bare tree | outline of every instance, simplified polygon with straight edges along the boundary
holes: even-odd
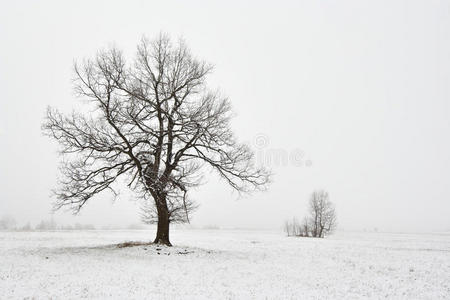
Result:
[[[301,229],[301,236],[308,237],[310,236],[310,231],[311,231],[310,227],[310,223],[307,217],[304,217],[303,224],[302,222]]]
[[[284,228],[283,228],[287,235],[288,236],[292,236],[291,223],[289,221],[285,221],[284,226]]]
[[[126,64],[123,54],[115,48],[101,52],[93,59],[85,60],[81,65],[75,64],[75,92],[88,101],[90,110],[89,114],[73,113],[67,116],[49,107],[43,127],[44,133],[57,140],[62,147],[61,178],[58,189],[54,191],[56,197],[55,210],[67,205],[76,213],[96,194],[108,190],[117,195],[118,178],[124,177],[128,179],[127,184],[145,202],[144,211],[148,212],[149,200],[154,206],[149,217],[158,224],[155,242],[170,245],[168,224],[172,221],[188,221],[188,215],[194,206],[192,202],[186,202],[188,190],[199,184],[204,166],[216,171],[232,188],[240,193],[264,189],[269,179],[267,170],[255,166],[252,152],[249,147],[236,141],[230,127],[231,109],[230,102],[218,93],[207,88],[206,77],[212,70],[212,66],[195,58],[182,40],[174,45],[166,35],[161,35],[151,42],[144,38],[138,46],[136,56],[132,64]]]
[[[293,217],[292,221],[286,221],[284,226],[284,230],[287,234],[289,236],[303,236],[303,228],[298,221],[297,218]]]
[[[334,205],[329,199],[329,195],[326,191],[322,190],[318,190],[313,192],[310,199],[309,206],[310,215],[311,233],[312,237],[324,237],[324,235],[330,233],[335,229],[336,223],[336,214]]]

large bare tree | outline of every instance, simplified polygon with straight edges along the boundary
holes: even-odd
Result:
[[[100,52],[92,59],[85,60],[82,64],[75,64],[75,90],[79,96],[88,100],[90,112],[86,114],[79,113],[65,114],[49,107],[43,127],[44,133],[57,140],[62,147],[61,179],[55,192],[56,198],[55,209],[67,206],[77,213],[92,196],[109,189],[115,196],[118,179],[122,177],[127,179],[127,186],[146,202],[144,211],[157,223],[157,233],[154,242],[169,245],[169,222],[187,221],[189,212],[196,206],[186,197],[189,189],[199,184],[203,168],[208,167],[214,170],[234,189],[241,193],[264,189],[268,182],[268,171],[254,165],[253,153],[248,146],[237,142],[230,128],[231,107],[229,101],[219,93],[208,89],[206,82],[207,75],[212,71],[212,66],[194,57],[182,40],[174,44],[167,35],[162,35],[151,41],[143,38],[138,46],[136,55],[132,63],[126,63],[123,54],[115,48]]]

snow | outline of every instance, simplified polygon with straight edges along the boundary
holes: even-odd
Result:
[[[282,232],[269,231],[211,230],[176,229],[172,231],[171,241],[175,246],[170,248],[151,245],[146,245],[127,248],[116,248],[114,244],[129,241],[147,241],[155,235],[153,230],[32,232],[0,232],[0,298],[74,299],[87,298],[141,299],[145,298],[232,299],[358,299],[362,298],[429,299],[450,299],[450,234],[339,233],[324,239],[286,237]]]

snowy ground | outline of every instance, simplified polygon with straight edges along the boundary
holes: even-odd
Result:
[[[214,230],[180,230],[173,230],[171,241],[177,246],[171,248],[147,246],[120,249],[111,245],[131,240],[144,241],[153,236],[154,231],[95,231],[73,232],[0,232],[0,299],[42,298],[47,299],[108,298],[125,299],[134,298],[249,299],[357,299],[361,298],[418,299],[450,299],[450,234],[418,235],[409,234],[339,233],[326,239],[292,238],[285,237],[282,232]]]

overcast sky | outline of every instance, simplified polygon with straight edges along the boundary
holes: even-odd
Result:
[[[71,1],[1,1],[0,10],[0,215],[11,214],[21,223],[49,218],[51,207],[50,189],[55,188],[58,164],[57,144],[42,135],[40,127],[48,104],[66,111],[79,106],[71,85],[73,60],[94,56],[96,51],[113,44],[123,49],[128,57],[132,57],[141,35],[154,37],[164,30],[174,38],[183,36],[195,55],[214,64],[215,70],[209,81],[212,88],[218,88],[231,99],[236,115],[233,125],[240,140],[252,144],[259,159],[271,167],[275,175],[269,191],[238,199],[225,184],[210,174],[206,183],[191,194],[202,205],[193,217],[193,224],[200,226],[211,225],[232,227],[279,228],[286,218],[304,215],[309,194],[318,187],[328,190],[337,207],[339,228],[351,230],[374,229],[397,231],[413,231],[450,230],[450,1],[360,1],[308,1],[175,1]],[[91,200],[77,217],[61,210],[54,217],[60,222],[126,225],[139,222],[139,208],[125,188],[119,200],[113,203],[108,195],[101,195]]]

